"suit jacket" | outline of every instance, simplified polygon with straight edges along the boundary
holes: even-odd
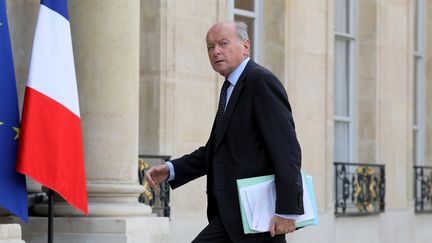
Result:
[[[301,162],[301,150],[296,135],[288,97],[282,84],[270,71],[250,60],[244,70],[235,86],[225,111],[220,139],[216,140],[214,133],[214,124],[209,138],[206,145],[185,156],[172,161],[175,173],[175,179],[169,183],[173,189],[201,176],[207,175],[207,190],[208,204],[207,215],[210,222],[218,214],[228,234],[234,242],[263,242],[271,239],[269,232],[244,235],[242,226],[236,181],[238,179],[266,175],[275,174],[276,196],[276,214],[303,214],[302,189],[302,184],[300,172]]]

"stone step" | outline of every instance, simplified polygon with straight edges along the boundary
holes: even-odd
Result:
[[[0,243],[24,243],[24,242],[21,238],[21,226],[18,224],[0,224]]]

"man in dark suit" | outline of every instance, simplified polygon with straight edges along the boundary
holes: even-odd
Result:
[[[160,182],[168,180],[172,190],[203,175],[207,175],[207,188],[208,206],[207,213],[209,225],[203,229],[193,242],[285,242],[285,234],[295,230],[295,216],[303,214],[302,185],[300,172],[301,162],[301,151],[296,136],[290,105],[284,88],[279,80],[268,70],[249,59],[250,43],[247,34],[247,26],[243,23],[222,22],[211,27],[206,38],[209,59],[214,70],[226,78],[222,90],[218,109],[210,136],[205,146],[199,148],[190,154],[150,169],[145,177],[154,189]],[[236,179],[275,174],[276,198],[276,211],[269,229],[270,233],[244,234],[241,220]]]

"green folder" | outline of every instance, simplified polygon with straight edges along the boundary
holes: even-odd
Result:
[[[246,187],[273,180],[274,180],[274,175],[269,175],[265,176],[262,176],[243,179],[237,179],[237,185],[239,197],[240,207],[243,228],[245,234],[262,233],[251,229],[247,221],[246,215],[244,210],[243,203],[242,199],[240,195],[240,189]],[[319,223],[314,192],[313,188],[313,184],[312,177],[303,173],[302,174],[303,175],[306,183],[306,185],[303,185],[303,190],[308,190],[311,203],[313,209],[314,217],[312,219],[300,222],[296,222],[296,228],[300,228],[312,225],[316,225]]]

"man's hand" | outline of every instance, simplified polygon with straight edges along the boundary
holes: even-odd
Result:
[[[296,228],[295,225],[295,221],[291,219],[287,219],[279,217],[280,216],[275,215],[272,219],[269,230],[272,237],[273,237],[276,235],[289,233],[294,232]]]
[[[145,175],[145,179],[147,180],[154,191],[157,191],[160,183],[166,181],[169,176],[169,169],[168,165],[164,164],[156,166],[150,168],[146,173]]]

